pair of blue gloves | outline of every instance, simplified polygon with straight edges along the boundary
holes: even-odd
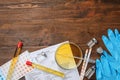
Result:
[[[116,28],[113,32],[111,29],[108,29],[108,37],[104,35],[102,37],[103,42],[107,49],[108,49],[109,53],[108,52],[104,50],[102,55],[101,55],[100,59],[97,59],[96,62],[96,80],[120,80],[120,34],[118,30]]]

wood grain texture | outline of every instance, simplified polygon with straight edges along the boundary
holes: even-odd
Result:
[[[0,65],[4,64],[6,62],[12,58],[17,43],[19,39],[23,41],[24,43],[23,51],[27,50],[32,51],[39,49],[59,43],[68,40],[77,44],[81,47],[82,47],[83,51],[84,52],[86,48],[87,48],[86,43],[94,37],[98,40],[99,43],[94,47],[93,52],[91,58],[94,59],[99,58],[100,55],[96,54],[96,48],[100,46],[102,46],[105,50],[105,48],[101,39],[102,34],[107,34],[107,29],[109,28],[113,29],[118,28],[120,31],[120,1],[118,0],[0,0]],[[90,79],[91,80],[95,80],[95,75]],[[78,69],[80,73],[81,67],[78,68]]]

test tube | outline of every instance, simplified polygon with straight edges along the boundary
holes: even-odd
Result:
[[[26,61],[26,65],[31,66],[34,68],[36,68],[43,71],[53,74],[59,76],[63,78],[65,77],[64,73],[63,73],[59,71],[54,70],[44,66],[34,63],[30,61]]]
[[[23,44],[22,41],[19,41],[16,48],[13,59],[12,60],[8,71],[7,78],[6,80],[11,80],[12,76],[13,71],[14,73],[15,66],[19,58],[19,55],[21,52]]]

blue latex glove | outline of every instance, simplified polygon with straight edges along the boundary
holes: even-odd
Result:
[[[107,59],[106,55],[103,55],[105,54],[109,54],[105,51],[103,51],[103,54],[100,58],[100,61],[98,58],[96,61],[96,80],[120,80],[118,79],[119,75],[116,71],[116,70],[111,67],[108,60]]]
[[[104,44],[110,53],[112,55],[106,54],[105,54],[107,58],[108,59],[111,66],[112,67],[118,71],[119,73],[120,71],[120,35],[117,29],[114,30],[114,32],[110,29],[108,29],[108,38],[104,35],[103,34],[102,39],[104,43]]]
[[[1,71],[0,69],[0,80],[6,80]]]

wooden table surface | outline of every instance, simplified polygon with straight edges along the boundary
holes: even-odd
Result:
[[[102,34],[107,34],[107,29],[109,28],[113,29],[118,28],[120,31],[120,1],[118,0],[0,0],[0,65],[1,65],[8,61],[12,58],[13,55],[16,47],[17,41],[22,40],[24,44],[22,51],[23,52],[26,50],[32,51],[40,49],[49,46],[68,40],[77,44],[81,47],[82,47],[83,53],[87,47],[86,43],[94,37],[98,40],[98,44],[93,48],[93,51],[91,57],[93,59],[99,58],[101,56],[98,54],[96,54],[96,48],[100,46],[102,46],[105,50],[105,48],[101,39]],[[91,80],[95,80],[95,75],[90,79]],[[78,69],[80,73],[81,68],[79,67]]]

